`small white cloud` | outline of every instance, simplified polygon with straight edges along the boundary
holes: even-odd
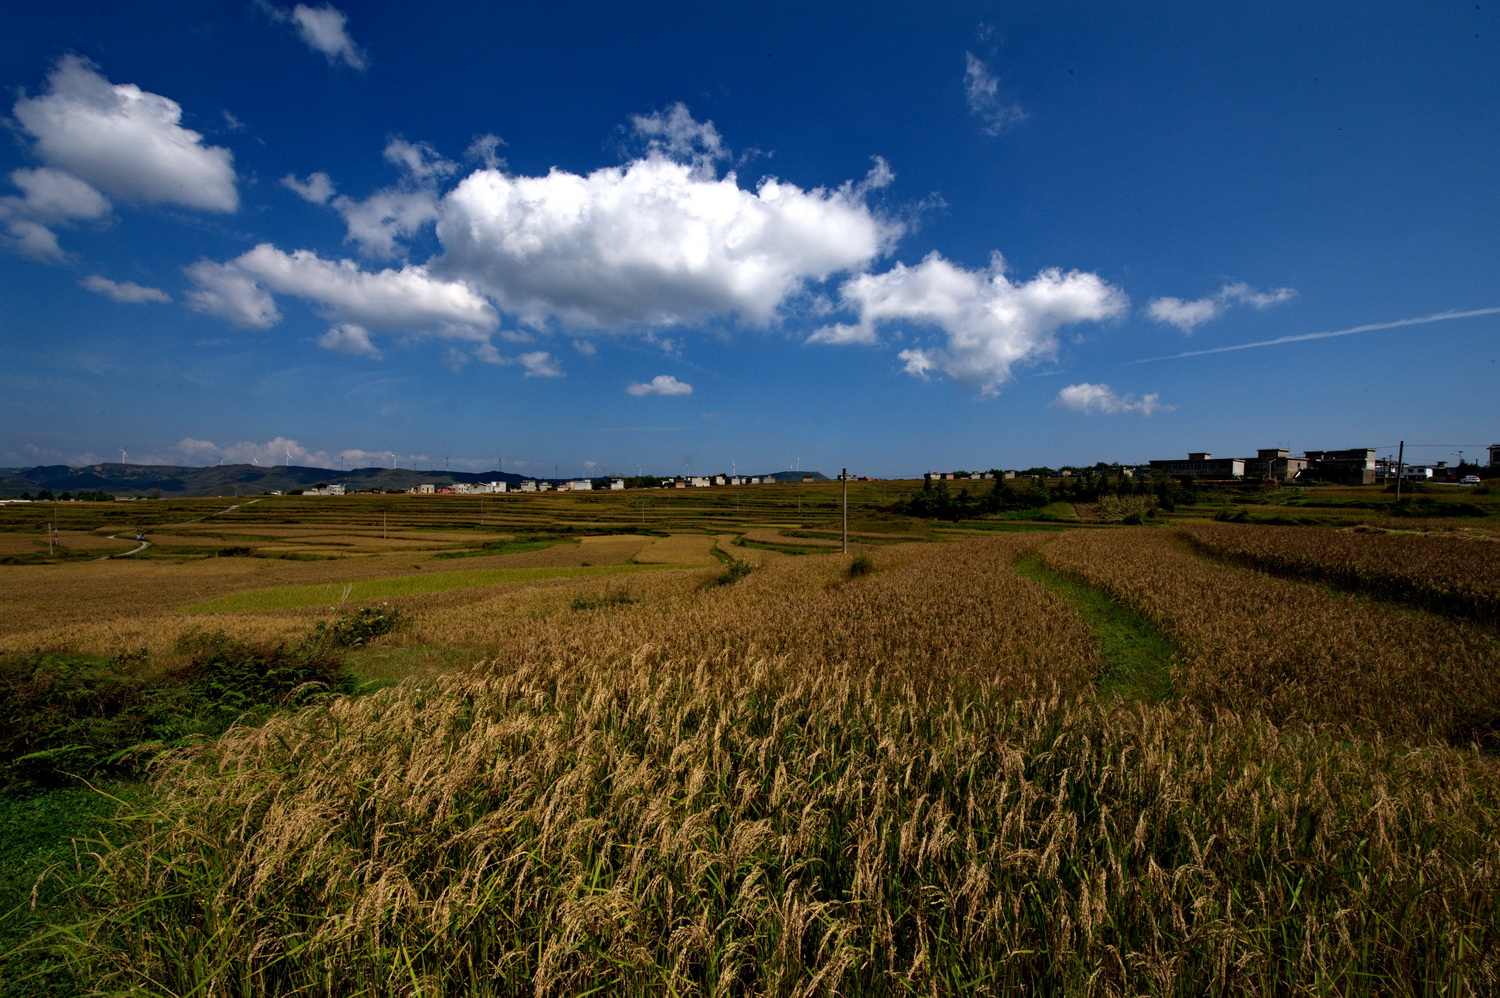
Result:
[[[1147,305],[1146,312],[1149,317],[1159,322],[1175,326],[1188,335],[1192,334],[1196,326],[1219,317],[1232,304],[1239,303],[1262,309],[1289,301],[1297,295],[1296,289],[1285,287],[1260,292],[1242,281],[1224,284],[1217,292],[1199,299],[1187,300],[1166,296],[1153,299]]]
[[[648,154],[662,156],[673,161],[695,165],[711,172],[716,161],[728,158],[729,152],[712,121],[697,122],[683,103],[677,102],[663,112],[632,116],[633,130],[638,137],[644,140]]]
[[[332,205],[344,218],[347,230],[346,241],[354,243],[364,255],[381,259],[393,259],[405,255],[405,248],[398,240],[411,237],[438,217],[437,194],[431,189],[405,190],[389,188],[376,192],[361,202],[342,195],[333,199]]]
[[[1160,297],[1149,301],[1146,311],[1149,317],[1159,322],[1175,326],[1185,333],[1191,334],[1196,326],[1219,316],[1222,311],[1222,304],[1213,297],[1191,300],[1184,300],[1173,297]]]
[[[1011,377],[1013,367],[1056,355],[1059,329],[1066,325],[1107,320],[1123,313],[1129,304],[1124,292],[1091,273],[1048,268],[1029,281],[1015,283],[1006,276],[1004,260],[997,253],[986,270],[966,270],[933,253],[913,268],[899,263],[883,274],[862,274],[847,281],[841,289],[842,302],[859,313],[858,324],[827,326],[813,335],[823,343],[876,343],[878,325],[905,321],[920,327],[934,327],[944,335],[943,345],[914,347],[899,353],[906,373],[923,378],[937,371],[992,396]]]
[[[111,84],[89,60],[71,54],[60,59],[49,76],[46,94],[20,98],[12,108],[16,119],[34,142],[34,151],[46,164],[75,176],[105,194],[124,201],[175,204],[209,211],[234,212],[239,204],[230,150],[202,145],[202,135],[180,126],[182,109],[175,101],[128,84]]]
[[[519,355],[517,359],[525,369],[525,377],[544,377],[548,378],[563,377],[564,373],[548,352],[542,351],[535,351]]]
[[[348,34],[346,15],[330,4],[314,7],[298,3],[289,14],[278,12],[279,19],[290,21],[295,27],[300,38],[310,47],[326,56],[331,64],[342,62],[356,70],[364,70],[368,63],[367,56]]]
[[[134,304],[145,303],[168,303],[172,300],[167,293],[157,288],[147,287],[130,282],[116,282],[98,275],[90,275],[80,282],[81,286],[88,290],[105,295],[117,302]]]
[[[1252,288],[1243,281],[1224,285],[1218,294],[1226,301],[1237,301],[1261,309],[1289,301],[1297,295],[1297,290],[1288,287],[1278,288],[1263,292]]]
[[[8,206],[35,220],[47,223],[98,219],[110,213],[110,203],[101,193],[77,177],[59,170],[44,167],[31,169],[20,169],[10,173],[10,179],[23,193],[23,199],[4,198]]]
[[[15,251],[39,261],[54,263],[64,262],[68,256],[61,248],[53,231],[45,226],[27,219],[12,219],[7,222],[5,243]]]
[[[309,175],[305,181],[298,180],[295,176],[290,174],[282,178],[281,184],[291,190],[310,203],[325,204],[334,196],[335,188],[327,173],[319,171]]]
[[[412,143],[400,138],[392,138],[382,154],[388,162],[401,167],[415,180],[424,182],[443,178],[452,175],[458,168],[456,164],[442,157],[433,146],[424,142]]]
[[[574,349],[583,356],[592,358],[597,356],[598,351],[596,346],[592,341],[586,340],[576,339],[571,342]]]
[[[1005,98],[1001,93],[999,80],[985,62],[971,53],[966,53],[965,92],[969,108],[981,121],[986,134],[997,136],[1027,117],[1026,112],[1016,103]]]
[[[627,392],[636,396],[658,395],[665,396],[680,396],[692,394],[693,389],[691,385],[677,380],[674,376],[666,375],[658,375],[649,382],[632,384],[627,388]]]
[[[1053,404],[1059,407],[1085,413],[1128,414],[1148,416],[1157,411],[1171,411],[1176,407],[1160,403],[1159,393],[1147,394],[1138,399],[1132,394],[1120,395],[1113,392],[1107,384],[1082,383],[1068,386],[1060,391]]]
[[[334,325],[319,338],[317,344],[320,348],[330,352],[345,356],[381,359],[382,354],[372,341],[369,331],[358,325],[350,323]]]
[[[807,343],[820,343],[836,345],[871,345],[880,341],[873,325],[836,323],[816,329],[807,339]]]
[[[22,192],[22,197],[0,197],[0,221],[4,222],[9,244],[19,252],[45,262],[60,262],[67,257],[58,244],[53,227],[81,220],[97,220],[109,214],[109,200],[82,180],[59,170],[44,167],[14,170],[9,177]]]
[[[498,147],[506,144],[503,139],[493,134],[486,133],[475,138],[466,151],[466,155],[472,160],[476,160],[482,163],[486,169],[504,169],[506,164],[505,160],[497,154]]]

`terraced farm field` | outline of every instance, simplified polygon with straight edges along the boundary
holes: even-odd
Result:
[[[0,764],[33,790],[0,806],[0,823],[79,773],[128,801],[104,838],[81,805],[76,829],[96,860],[0,881],[19,906],[4,917],[3,993],[230,995],[926,994],[1165,995],[1237,994],[1486,995],[1500,992],[1500,685],[1491,540],[1207,522],[1198,508],[1147,526],[1037,524],[1002,515],[953,525],[884,513],[898,486],[874,482],[854,501],[852,554],[837,550],[837,484],[754,495],[542,496],[501,503],[419,497],[189,504],[142,526],[149,538],[198,539],[116,560],[0,565],[9,718],[72,695],[61,726],[0,743]],[[127,719],[160,755],[118,753]],[[91,531],[135,533],[111,510]],[[1455,592],[1469,609],[1451,612],[1434,594]]]

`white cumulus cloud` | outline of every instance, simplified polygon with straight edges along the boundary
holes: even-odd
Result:
[[[1148,416],[1157,411],[1170,411],[1176,407],[1160,403],[1159,393],[1146,394],[1138,399],[1132,394],[1118,395],[1106,384],[1081,383],[1064,387],[1053,402],[1056,406],[1084,413],[1129,414]]]
[[[1296,290],[1288,287],[1276,288],[1269,291],[1259,291],[1242,282],[1225,283],[1220,289],[1212,294],[1198,299],[1188,300],[1167,296],[1151,299],[1146,308],[1147,315],[1156,321],[1175,326],[1190,335],[1198,325],[1219,317],[1233,304],[1243,304],[1262,309],[1289,301],[1297,295]]]
[[[837,189],[805,189],[770,178],[753,190],[741,189],[732,173],[720,179],[655,153],[622,167],[597,170],[585,176],[557,170],[540,177],[511,176],[497,169],[476,170],[443,199],[436,232],[444,248],[440,272],[470,282],[528,325],[539,328],[555,321],[569,328],[609,329],[680,324],[711,316],[736,316],[762,326],[774,320],[785,301],[807,283],[863,267],[887,249],[901,229],[873,213],[852,183]],[[678,127],[669,119],[660,126],[666,143]]]
[[[157,288],[143,286],[130,282],[116,282],[98,275],[90,275],[80,282],[81,286],[88,290],[105,295],[116,302],[133,304],[146,303],[167,303],[172,300],[167,293]]]
[[[657,395],[666,396],[679,396],[692,394],[693,389],[690,384],[678,381],[673,375],[658,375],[649,382],[631,384],[627,389],[628,393],[637,396]]]
[[[970,270],[953,264],[934,252],[915,267],[899,264],[882,274],[863,274],[847,280],[840,291],[844,305],[858,312],[858,323],[829,325],[815,332],[809,341],[831,343],[872,343],[878,341],[877,326],[899,322],[939,330],[945,339],[941,345],[913,347],[899,353],[906,372],[919,377],[938,372],[992,396],[1012,375],[1012,368],[1056,355],[1058,330],[1065,325],[1106,320],[1122,314],[1129,305],[1125,293],[1092,273],[1047,268],[1029,281],[1015,282],[1006,276],[1004,261],[997,253],[986,270]]]
[[[200,133],[181,127],[182,109],[175,101],[129,84],[111,84],[89,60],[71,54],[60,59],[49,76],[45,94],[20,98],[13,107],[14,117],[33,140],[35,154],[47,165],[65,171],[105,194],[126,202],[175,204],[209,211],[234,212],[239,205],[230,150],[204,145]]]

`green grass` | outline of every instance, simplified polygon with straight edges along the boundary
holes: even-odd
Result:
[[[1134,612],[1116,602],[1102,592],[1051,570],[1034,554],[1015,562],[1014,569],[1021,575],[1039,582],[1055,595],[1065,600],[1093,631],[1106,667],[1096,681],[1100,694],[1157,702],[1169,699],[1173,694],[1172,666],[1177,650],[1155,627]]]
[[[496,569],[485,569],[427,573],[342,583],[333,583],[264,589],[220,598],[181,608],[185,612],[231,612],[296,608],[354,601],[362,602],[481,586],[553,578],[617,574],[682,567],[673,565],[619,565],[614,566]]]
[[[72,840],[95,835],[117,806],[116,796],[130,798],[144,794],[144,784],[114,781],[103,786],[103,793],[79,784],[29,796],[0,795],[0,998],[33,998],[79,994],[78,982],[59,967],[57,959],[23,946],[27,939],[63,914],[63,889],[78,867]]]

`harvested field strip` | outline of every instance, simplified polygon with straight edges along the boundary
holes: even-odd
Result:
[[[227,612],[284,609],[356,601],[368,601],[473,587],[552,578],[625,573],[658,569],[656,565],[616,565],[591,567],[528,568],[439,572],[359,581],[267,589],[228,596],[182,608],[183,612]]]
[[[1157,702],[1169,699],[1174,691],[1173,670],[1178,650],[1156,628],[1134,611],[1120,604],[1101,591],[1049,569],[1038,555],[1024,556],[1013,565],[1018,574],[1042,583],[1050,592],[1066,601],[1093,631],[1106,667],[1096,682],[1102,695]]]

